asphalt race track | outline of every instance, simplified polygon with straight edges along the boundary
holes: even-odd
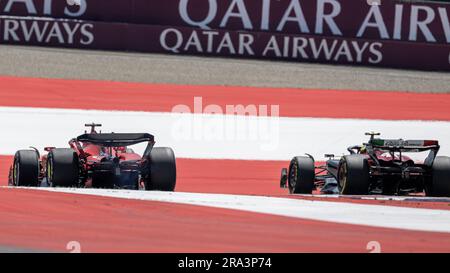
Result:
[[[70,252],[70,242],[79,242],[82,252],[369,252],[368,242],[379,242],[382,252],[450,252],[450,200],[446,198],[366,196],[290,196],[278,186],[280,168],[286,167],[291,157],[308,152],[323,161],[323,153],[345,154],[345,147],[363,142],[365,131],[381,131],[384,136],[440,140],[442,154],[450,155],[450,75],[442,73],[391,70],[288,63],[106,52],[0,46],[0,175],[0,252],[41,251]],[[93,121],[104,123],[103,131],[147,131],[155,134],[158,146],[172,146],[177,156],[177,192],[171,193],[70,189],[21,189],[7,187],[8,169],[15,151],[34,145],[41,150],[48,145],[65,146],[68,139],[83,132],[82,124]],[[279,105],[278,115],[239,116],[225,113],[203,114],[204,108],[211,103],[225,109],[227,105]],[[255,139],[249,132],[241,139],[237,138],[236,124],[253,127],[258,133]],[[186,105],[192,113],[176,114],[171,112],[175,105]],[[222,125],[234,134],[207,135],[212,130],[219,130]],[[196,111],[194,97],[202,98],[200,112]]]
[[[87,79],[128,82],[165,83],[188,85],[252,86],[257,87],[283,87],[317,89],[401,91],[421,92],[425,93],[434,92],[442,92],[446,93],[450,91],[450,74],[443,72],[428,72],[388,69],[296,63],[259,61],[224,58],[212,58],[185,56],[178,56],[151,54],[125,53],[47,48],[11,46],[0,45],[0,75],[53,78],[76,79]]]

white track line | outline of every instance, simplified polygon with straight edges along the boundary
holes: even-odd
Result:
[[[282,216],[347,224],[351,224],[385,228],[391,228],[420,231],[442,232],[450,233],[450,211],[445,210],[423,209],[377,205],[372,205],[338,202],[313,201],[285,198],[257,196],[238,195],[170,192],[155,192],[120,190],[84,189],[52,188],[34,188],[35,190],[99,196],[173,203],[229,209]]]
[[[31,108],[9,107],[0,107],[0,154],[9,155],[14,154],[16,150],[35,146],[40,149],[46,146],[66,147],[68,140],[81,134],[84,129],[83,124],[93,121],[103,123],[103,131],[126,132],[149,132],[155,135],[158,146],[171,146],[178,157],[193,158],[222,159],[277,160],[289,160],[292,156],[310,153],[318,160],[323,160],[324,153],[332,153],[339,155],[346,153],[346,147],[367,141],[364,131],[381,131],[385,137],[394,138],[425,139],[439,139],[442,147],[440,154],[450,155],[450,122],[416,121],[396,121],[316,118],[252,118],[241,116],[205,115],[137,112]]]
[[[400,196],[378,195],[350,195],[328,194],[296,194],[296,196],[311,197],[325,199],[331,199],[354,200],[364,200],[387,201],[395,201],[418,202],[435,202],[450,203],[450,197],[437,197],[415,196],[412,195],[408,196]]]

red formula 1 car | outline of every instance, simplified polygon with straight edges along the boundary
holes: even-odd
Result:
[[[146,133],[97,133],[95,129],[102,124],[85,124],[92,130],[69,141],[69,148],[60,148],[48,147],[44,149],[48,153],[40,157],[38,150],[34,148],[30,150],[20,150],[15,155],[13,164],[9,170],[9,186],[27,186],[36,187],[41,186],[64,187],[83,187],[156,190],[165,191],[174,191],[176,183],[176,164],[173,150],[169,148],[154,147],[154,136]],[[147,146],[142,156],[134,152],[129,146],[147,141]]]
[[[445,196],[450,197],[450,157],[442,156],[436,156],[440,148],[438,141],[434,140],[417,140],[385,139],[375,138],[380,133],[365,133],[370,136],[370,140],[362,145],[348,147],[349,154],[337,159],[331,154],[324,156],[329,158],[325,165],[316,166],[312,156],[301,156],[292,158],[289,169],[282,169],[280,185],[283,188],[289,188],[290,193],[297,193],[310,194],[316,189],[325,194],[337,194],[360,195],[373,194],[402,195],[425,192],[426,196]],[[427,153],[424,160],[412,159],[412,155],[422,152]]]

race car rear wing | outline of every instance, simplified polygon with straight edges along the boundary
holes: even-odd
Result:
[[[76,140],[80,142],[86,143],[90,143],[107,147],[120,147],[133,145],[145,142],[154,143],[154,136],[150,134],[146,133],[102,133],[98,134],[94,133],[92,134],[85,134],[78,136]]]
[[[369,141],[369,144],[376,148],[384,149],[392,151],[418,152],[430,150],[437,150],[440,148],[438,140],[414,140],[392,139],[380,139],[374,138]]]

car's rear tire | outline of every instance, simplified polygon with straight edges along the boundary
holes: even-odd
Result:
[[[79,161],[77,153],[73,150],[69,148],[65,149],[55,149],[51,151],[48,155],[47,164],[47,175],[48,183],[52,185],[52,187],[73,187],[78,185],[79,179]]]
[[[367,159],[364,155],[355,154],[351,155],[344,156],[341,160],[339,164],[338,175],[338,183],[340,194],[349,195],[366,195],[369,193],[370,181],[369,167]]]
[[[145,190],[168,191],[174,191],[176,184],[176,161],[174,153],[171,148],[161,147],[156,147],[158,148],[153,148],[150,154],[150,173],[145,185]]]
[[[309,157],[300,156],[298,157],[294,157],[291,161],[289,168],[288,181],[289,192],[292,194],[311,194],[314,188],[315,175],[315,171],[314,160]]]
[[[450,197],[450,157],[440,156],[435,158],[432,168],[432,177],[431,192],[431,196],[440,197]]]
[[[39,155],[36,151],[32,150],[20,150],[15,154],[12,172],[13,185],[18,186],[22,186],[35,187],[39,186],[39,176],[40,170]]]

